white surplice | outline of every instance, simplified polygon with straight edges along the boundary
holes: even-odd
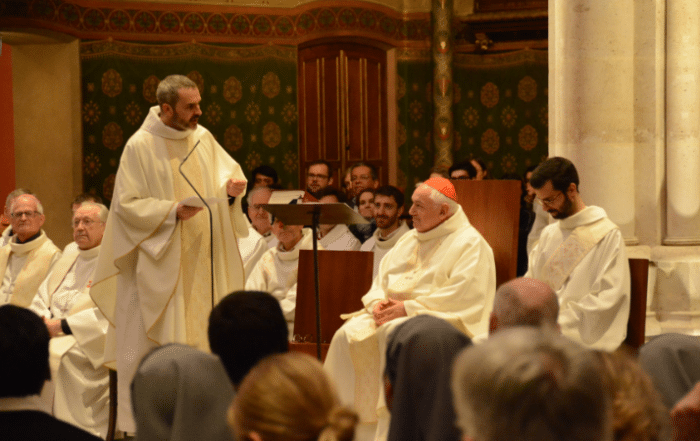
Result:
[[[360,251],[368,251],[374,253],[373,266],[373,279],[378,274],[379,266],[383,258],[406,232],[410,230],[406,222],[400,221],[399,227],[391,233],[385,238],[380,237],[380,229],[376,229],[371,237],[361,245]]]
[[[559,299],[560,306],[559,323],[564,335],[588,347],[603,350],[614,350],[620,345],[626,336],[626,328],[629,315],[630,293],[630,282],[629,265],[622,234],[618,228],[613,228],[582,257],[577,255],[576,243],[570,246],[571,250],[560,250],[568,258],[581,258],[560,287],[553,287]],[[601,207],[589,206],[582,211],[548,226],[543,230],[538,244],[529,256],[529,269],[525,276],[535,278],[548,284],[547,269],[559,264],[550,258],[578,227],[585,229],[597,222],[607,219],[605,211]]]
[[[357,312],[336,332],[331,343],[324,367],[335,382],[342,402],[355,407],[363,424],[379,424],[377,434],[381,439],[388,427],[388,415],[382,391],[382,383],[387,336],[397,325],[418,314],[431,314],[446,320],[470,336],[486,332],[496,286],[495,264],[492,249],[475,228],[471,225],[460,206],[454,215],[431,230],[423,233],[413,230],[406,232],[381,261],[378,275],[374,279],[371,289],[361,299],[366,308]],[[404,301],[407,317],[395,319],[379,327],[375,325],[372,310],[376,303],[387,298]]]
[[[257,263],[265,252],[269,250],[267,242],[252,226],[246,219],[248,230],[248,236],[244,238],[238,238],[238,246],[244,266],[246,277],[246,281]]]
[[[52,378],[55,389],[53,411],[55,417],[72,424],[103,438],[107,436],[109,385],[108,370],[104,365],[104,340],[109,323],[92,301],[89,295],[89,289],[97,262],[100,246],[87,250],[80,250],[64,253],[39,288],[30,308],[39,315],[52,319],[66,319],[72,334],[52,338],[50,345],[50,356],[52,371]]]
[[[16,243],[16,235],[11,236],[10,242],[0,249],[0,272],[3,276],[2,283],[0,287],[0,304],[12,304],[23,307],[29,307],[40,285],[51,269],[61,256],[61,252],[46,235],[42,229],[40,236],[24,244]]]
[[[338,251],[356,251],[360,250],[361,245],[360,241],[356,238],[348,228],[347,225],[338,224],[327,233],[324,237],[319,240],[319,244],[322,245],[325,250]]]
[[[281,242],[276,248],[269,249],[258,262],[246,283],[246,290],[264,291],[273,295],[280,303],[289,331],[289,339],[293,338],[297,288],[299,256],[299,250],[313,250],[312,230],[304,228],[302,237],[292,250],[288,251],[282,250]],[[323,247],[319,244],[318,249],[322,251]]]
[[[159,116],[159,107],[151,108],[142,126],[127,142],[117,172],[109,219],[107,223],[91,295],[97,305],[110,322],[106,346],[106,362],[116,361],[119,389],[119,429],[131,432],[135,430],[129,395],[129,387],[140,359],[153,347],[172,342],[185,343],[208,351],[207,320],[213,304],[229,293],[244,288],[245,275],[243,265],[237,246],[237,236],[246,237],[248,232],[241,206],[242,194],[229,205],[226,185],[230,178],[246,180],[241,168],[223,149],[208,130],[200,126],[193,130],[180,131],[164,125]],[[213,215],[214,299],[211,294],[209,221],[206,209],[185,221],[177,221],[176,210],[179,201],[196,195],[181,175],[178,166],[196,145],[196,149],[182,166],[182,171],[203,197],[222,198],[222,202],[210,204]]]

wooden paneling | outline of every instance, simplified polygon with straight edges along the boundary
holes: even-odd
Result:
[[[323,159],[331,163],[335,170],[334,177],[336,183],[340,182],[342,170],[353,163],[360,161],[368,162],[376,166],[379,171],[382,182],[388,182],[387,163],[388,159],[386,55],[386,49],[352,42],[354,43],[327,43],[299,49],[299,68],[300,162],[300,182],[305,182],[306,165],[314,160]]]
[[[371,287],[374,254],[370,252],[350,251],[337,251],[319,250],[318,255],[321,327],[322,343],[329,343],[337,329],[344,323],[339,314],[355,312],[363,307],[361,298]],[[294,334],[302,337],[303,342],[315,342],[316,328],[313,250],[301,250],[299,258],[297,293]]]
[[[521,182],[513,180],[485,180],[481,181],[459,180],[452,180],[457,193],[458,200],[470,222],[482,235],[492,248],[494,255],[496,270],[497,286],[516,277],[517,267],[518,235],[520,208]]]

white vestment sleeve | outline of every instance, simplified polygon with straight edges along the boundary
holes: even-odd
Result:
[[[34,298],[29,308],[31,310],[41,317],[45,317],[50,318],[51,314],[49,307],[50,300],[48,290],[49,279],[51,274],[49,273],[40,286],[37,293]]]

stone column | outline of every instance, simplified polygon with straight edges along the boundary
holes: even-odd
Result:
[[[663,242],[668,245],[700,245],[700,89],[698,85],[700,73],[700,4],[695,0],[675,0],[667,3],[666,64],[666,133],[667,223],[666,236]]]
[[[595,0],[549,1],[549,156],[563,156],[573,161],[580,174],[580,190],[585,204],[602,206],[620,228],[628,244],[636,242],[635,232],[634,139],[634,25],[634,0],[603,1]]]
[[[453,116],[452,112],[453,96],[452,70],[453,66],[453,41],[452,30],[453,0],[432,0],[432,7],[433,42],[432,49],[434,65],[433,92],[434,113],[433,118],[433,140],[435,148],[434,166],[446,169],[452,165],[453,159],[452,155],[453,137]]]

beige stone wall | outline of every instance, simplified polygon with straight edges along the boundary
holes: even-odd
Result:
[[[45,230],[50,238],[61,248],[72,240],[70,202],[81,190],[81,127],[79,51],[78,41],[57,40],[49,38],[37,43],[25,43],[20,39],[17,44],[12,44],[13,56],[13,89],[15,148],[16,186],[28,188],[35,192],[43,204],[46,216]]]

